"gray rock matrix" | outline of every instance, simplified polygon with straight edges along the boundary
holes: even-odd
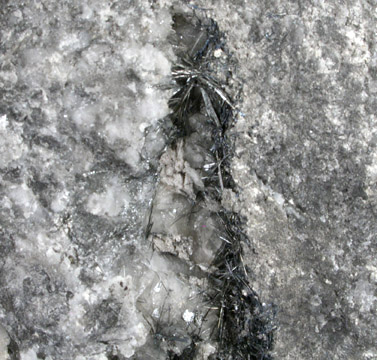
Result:
[[[252,242],[247,259],[252,284],[263,300],[277,304],[279,309],[277,317],[280,326],[275,339],[275,359],[377,359],[376,339],[377,335],[377,260],[376,256],[377,240],[377,123],[377,55],[376,38],[377,10],[375,1],[261,1],[201,2],[201,6],[213,9],[213,16],[227,35],[227,42],[238,62],[233,77],[243,85],[242,110],[245,114],[234,128],[236,152],[233,164],[233,175],[241,189],[239,197],[232,206],[247,218],[247,232]]]
[[[157,121],[169,113],[167,102],[171,94],[160,86],[168,81],[174,55],[167,39],[171,28],[170,1],[118,1],[50,2],[27,1],[1,2],[0,16],[0,355],[12,359],[111,359],[110,348],[117,348],[121,357],[130,358],[146,343],[149,331],[138,298],[148,297],[150,288],[159,293],[161,287],[156,272],[165,265],[163,258],[148,265],[144,254],[152,256],[142,240],[154,192],[159,158],[167,140]],[[250,246],[245,246],[244,260],[253,287],[263,302],[277,305],[274,359],[343,359],[377,360],[377,217],[377,32],[377,8],[374,0],[347,1],[201,0],[179,2],[213,18],[225,34],[232,57],[233,81],[228,88],[240,111],[230,135],[234,140],[233,176],[239,191],[225,193],[222,205],[243,215]],[[175,286],[181,294],[180,281],[176,280]]]

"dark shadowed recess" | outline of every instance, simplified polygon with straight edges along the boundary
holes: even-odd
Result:
[[[173,111],[171,117],[176,129],[175,139],[188,136],[188,117],[198,113],[205,115],[212,130],[212,142],[211,151],[217,163],[212,172],[205,180],[205,190],[197,192],[197,201],[208,199],[221,203],[223,189],[236,190],[229,169],[233,152],[231,143],[227,135],[227,129],[232,125],[235,111],[231,101],[222,86],[231,75],[228,64],[214,56],[214,51],[220,49],[226,55],[225,39],[214,20],[195,15],[190,16],[177,14],[174,17],[174,27],[176,34],[172,42],[179,60],[173,70],[173,75],[177,88],[170,101],[170,105]],[[217,311],[218,321],[212,332],[212,338],[217,344],[217,352],[208,358],[215,360],[236,359],[272,359],[270,353],[273,343],[275,307],[262,304],[259,298],[248,281],[247,270],[243,263],[242,252],[242,243],[250,242],[242,229],[244,224],[238,214],[229,212],[220,207],[216,214],[226,236],[213,264],[216,270],[208,275],[211,286],[206,295],[210,306]],[[201,340],[200,333],[193,333],[191,337],[191,343],[180,355],[170,352],[168,358],[176,360],[187,360],[195,358]],[[217,80],[216,73],[222,75],[221,83]]]

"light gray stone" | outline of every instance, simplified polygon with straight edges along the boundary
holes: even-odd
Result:
[[[377,333],[376,309],[377,299],[375,276],[377,239],[376,134],[376,62],[377,58],[376,37],[377,9],[374,1],[315,2],[309,1],[288,2],[262,1],[213,2],[201,1],[201,6],[212,9],[211,14],[227,34],[227,42],[235,57],[234,80],[241,88],[240,115],[235,129],[235,155],[232,173],[240,190],[237,204],[230,202],[246,219],[251,246],[246,249],[251,282],[263,301],[277,303],[279,328],[275,335],[275,354],[277,359],[377,359],[376,337]]]

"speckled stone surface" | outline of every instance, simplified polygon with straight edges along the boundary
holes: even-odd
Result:
[[[167,37],[172,31],[170,14],[168,8],[152,7],[150,2],[94,1],[13,1],[0,3],[0,242],[0,322],[11,338],[1,341],[0,354],[12,339],[16,346],[8,354],[10,359],[106,359],[116,352],[121,357],[131,357],[146,341],[150,328],[137,307],[141,287],[139,281],[149,281],[143,270],[148,267],[138,255],[146,256],[149,246],[139,253],[153,196],[159,155],[164,147],[166,138],[157,121],[170,113],[167,102],[171,94],[159,87],[170,80],[172,53]],[[151,283],[143,287],[153,286],[156,275],[152,272]]]
[[[212,14],[226,34],[236,61],[234,79],[242,86],[241,109],[243,113],[234,129],[236,154],[233,165],[233,174],[240,189],[238,197],[231,197],[230,205],[245,217],[252,245],[246,249],[251,282],[263,301],[275,303],[278,307],[277,319],[279,323],[274,351],[276,359],[377,359],[376,337],[377,333],[376,249],[377,245],[377,127],[376,122],[377,100],[377,57],[376,36],[377,10],[375,1],[261,1],[211,2],[201,1],[203,7],[212,8]]]
[[[172,3],[214,19],[225,34],[232,58],[229,68],[233,75],[229,90],[239,110],[236,124],[230,134],[235,147],[232,171],[239,193],[226,192],[223,205],[242,214],[250,241],[244,255],[251,284],[264,303],[277,305],[274,357],[279,360],[328,359],[373,360],[377,359],[377,67],[377,10],[375,0],[285,0],[115,1],[55,2],[41,1],[2,2],[0,10],[0,146],[0,354],[13,359],[114,359],[110,347],[119,347],[120,358],[134,356],[147,340],[150,330],[136,304],[140,293],[158,283],[150,274],[140,279],[140,272],[148,274],[139,247],[154,191],[156,166],[167,139],[157,129],[157,121],[168,113],[167,102],[171,94],[160,86],[168,81],[175,58],[168,39],[171,33]],[[157,359],[161,354],[156,351],[151,358]]]

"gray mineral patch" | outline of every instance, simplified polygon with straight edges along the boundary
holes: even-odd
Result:
[[[218,359],[240,359],[235,344],[260,351],[250,359],[260,359],[273,339],[272,359],[377,360],[377,123],[377,6],[374,0],[344,1],[221,0],[59,1],[2,1],[0,17],[0,358],[13,360]],[[233,237],[243,240],[236,263],[220,256]],[[197,81],[188,98],[177,91],[177,78]],[[219,137],[220,122],[228,116],[219,109],[232,109],[233,126]],[[256,318],[262,325],[248,336]],[[218,25],[224,36],[214,40]],[[236,319],[234,327],[223,319]],[[231,331],[241,324],[245,331]],[[220,149],[229,155],[221,158]]]

